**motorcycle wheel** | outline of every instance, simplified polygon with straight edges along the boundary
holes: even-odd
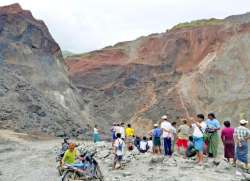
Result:
[[[100,168],[99,165],[97,165],[95,170],[96,174],[95,172],[96,178],[100,181],[104,181],[104,178]]]
[[[62,181],[74,181],[75,179],[75,173],[74,173],[70,171],[69,171],[65,173],[62,178]]]

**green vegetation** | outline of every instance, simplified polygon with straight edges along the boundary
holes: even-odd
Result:
[[[204,26],[215,25],[221,25],[223,22],[224,21],[220,19],[210,18],[212,19],[207,19],[197,20],[189,22],[186,22],[178,24],[171,29],[174,30],[186,28],[192,28]]]

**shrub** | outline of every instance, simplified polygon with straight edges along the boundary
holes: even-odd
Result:
[[[223,22],[223,20],[219,19],[211,18],[211,19],[195,20],[195,21],[180,23],[174,26],[172,29],[173,30],[188,28],[192,28],[204,26],[215,25],[221,25]]]

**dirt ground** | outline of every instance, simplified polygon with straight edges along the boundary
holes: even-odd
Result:
[[[59,180],[56,170],[55,154],[56,148],[60,146],[61,141],[54,138],[46,137],[41,138],[40,136],[29,136],[25,134],[15,133],[11,131],[5,130],[0,130],[0,181],[55,181]]]
[[[56,156],[56,151],[61,145],[62,139],[57,139],[43,135],[28,135],[7,130],[0,130],[0,181],[60,181],[56,168],[57,164],[55,160]],[[176,162],[170,161],[163,162],[163,164],[153,165],[150,164],[152,155],[148,154],[144,155],[139,154],[126,166],[125,170],[119,171],[111,171],[111,165],[113,157],[112,155],[104,160],[98,161],[105,177],[106,181],[142,181],[157,180],[161,181],[170,180],[176,180],[177,176],[181,181],[200,181],[202,180],[207,181],[211,180],[222,181],[222,180],[229,181],[238,181],[241,179],[236,179],[234,174],[236,169],[225,170],[224,166],[215,168],[208,164],[205,168],[198,167],[194,164],[187,162],[187,160],[181,160],[177,161],[178,167],[176,166]],[[110,152],[111,143],[104,143],[104,147],[99,147],[99,155],[105,155]],[[224,160],[222,154],[220,160]],[[77,143],[82,143],[78,141]]]

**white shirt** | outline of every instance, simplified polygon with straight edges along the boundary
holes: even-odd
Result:
[[[197,138],[203,137],[203,134],[205,132],[206,128],[206,122],[204,121],[200,123],[201,127],[202,128],[200,128],[195,124],[192,124],[193,130],[194,128],[193,135],[195,137],[199,137]],[[203,133],[202,134],[201,130],[199,129],[202,129]]]
[[[174,134],[178,133],[177,132],[176,128],[172,126],[173,135]]]
[[[161,124],[161,129],[162,127],[163,131],[162,137],[165,138],[167,137],[172,138],[173,136],[173,128],[170,122],[166,121],[163,121]],[[170,131],[170,132],[165,131],[164,129],[166,129]]]
[[[98,134],[99,133],[97,128],[94,128],[94,134]]]
[[[124,141],[120,138],[117,138],[114,143],[114,145],[116,148],[116,155],[119,156],[123,156],[124,154],[124,149],[125,145]],[[118,145],[122,145],[122,149],[121,150],[117,148],[120,146]]]
[[[120,133],[120,127],[118,126],[114,126],[115,135],[118,133]]]
[[[149,150],[147,151],[152,152],[153,152],[153,141],[151,140],[148,141]]]
[[[125,128],[123,127],[118,128],[121,130],[119,131],[121,135],[121,138],[125,138]]]
[[[142,140],[141,142],[140,140],[140,149],[146,151],[147,149],[147,141]]]

